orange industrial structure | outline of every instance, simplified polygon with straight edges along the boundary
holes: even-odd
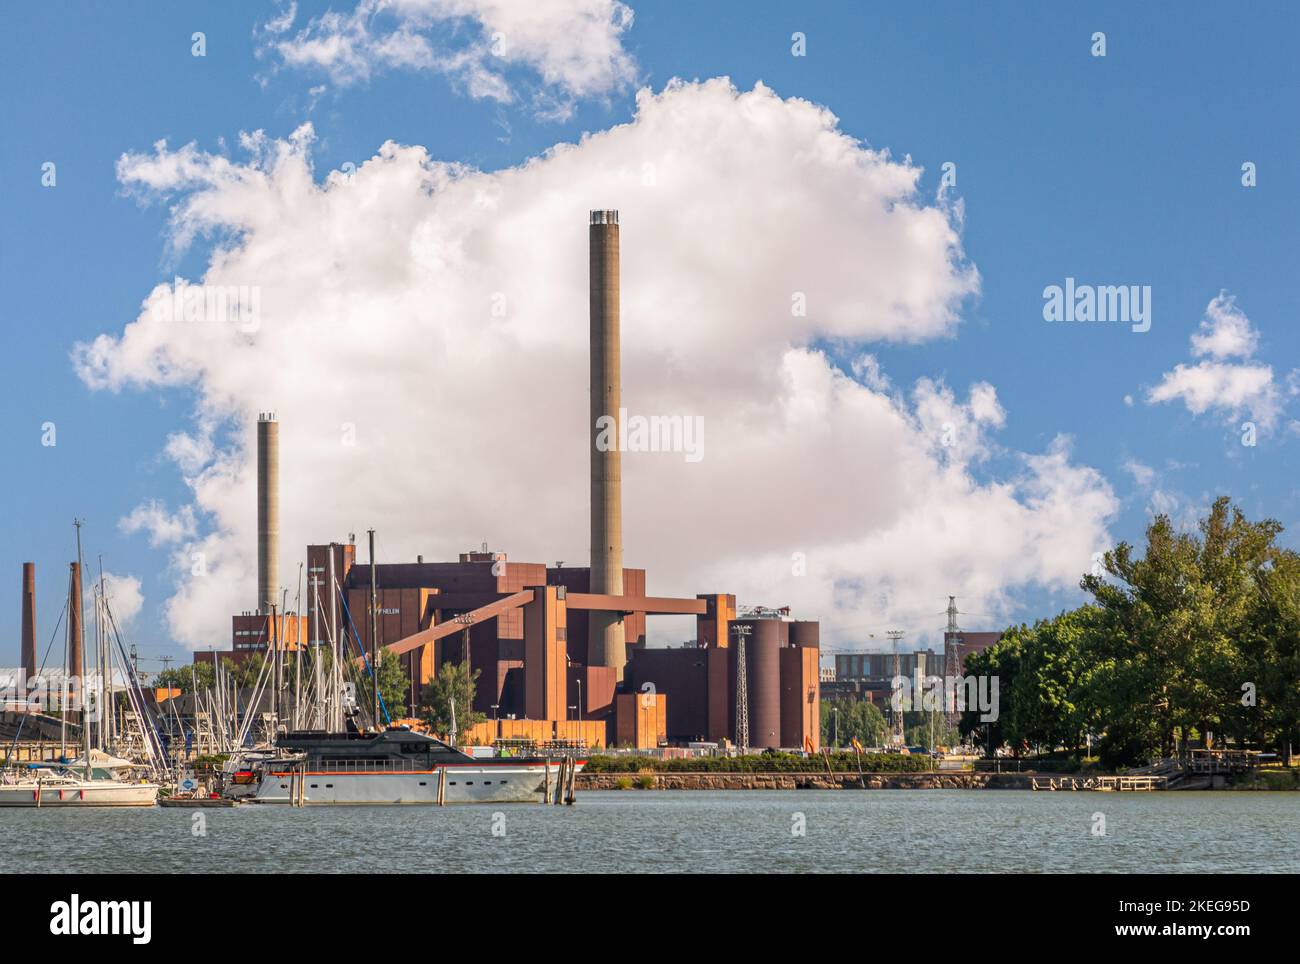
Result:
[[[652,748],[667,741],[736,741],[738,702],[747,708],[749,746],[798,748],[819,743],[818,623],[791,620],[787,611],[767,610],[738,619],[735,597],[719,593],[679,598],[647,596],[645,571],[623,567],[621,452],[601,442],[601,424],[621,417],[619,229],[618,211],[596,209],[589,217],[589,312],[590,568],[576,568],[509,561],[504,553],[483,550],[461,554],[458,562],[359,565],[354,540],[307,547],[308,595],[305,615],[275,615],[274,574],[278,566],[279,422],[265,413],[258,420],[258,613],[234,616],[232,652],[236,658],[273,646],[284,649],[343,642],[353,657],[372,652],[372,642],[403,658],[409,684],[408,705],[418,705],[424,688],[446,664],[466,662],[478,674],[472,709],[493,718],[467,734],[473,739],[583,740]],[[646,647],[646,619],[655,615],[695,615],[694,643],[672,650]],[[746,627],[746,688],[738,695],[735,626]]]
[[[589,585],[587,569],[508,561],[505,552],[463,552],[457,562],[376,564],[379,646],[403,658],[409,684],[407,706],[418,705],[422,691],[443,665],[465,661],[478,673],[472,709],[491,718],[465,734],[465,740],[578,739],[592,745],[654,746],[667,742],[736,740],[735,626],[747,626],[747,695],[750,715],[749,746],[797,748],[819,740],[818,623],[791,619],[783,610],[738,617],[734,596],[719,593],[683,598],[636,595],[610,596],[570,590]],[[356,562],[352,544],[309,547],[309,558],[333,551],[343,570],[335,572],[334,629],[327,586],[322,588],[320,620],[294,616],[279,617],[286,649],[297,649],[319,622],[321,639],[346,639],[354,655],[370,651],[369,565]],[[613,667],[587,665],[589,615],[595,613],[618,615],[629,630],[623,683],[618,682]],[[694,615],[696,620],[695,644],[667,649],[645,644],[646,619],[656,615]],[[234,616],[235,633],[259,632],[236,638],[233,652],[195,655],[197,659],[245,656],[265,647],[271,615]],[[625,586],[641,589],[646,583],[644,570],[625,570]]]

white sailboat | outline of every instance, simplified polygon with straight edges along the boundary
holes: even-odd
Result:
[[[33,765],[25,771],[10,771],[0,774],[0,807],[41,807],[64,806],[99,807],[112,806],[154,806],[160,787],[155,783],[131,780],[128,773],[136,766],[128,761],[92,749],[88,765],[85,757],[64,765]]]
[[[81,712],[82,757],[66,764],[31,764],[24,770],[0,771],[0,807],[29,807],[66,806],[87,807],[154,806],[160,785],[142,780],[134,781],[128,776],[137,765],[91,747],[91,720],[84,685]],[[79,673],[82,680],[86,679],[84,629],[80,629],[81,636]],[[84,601],[71,591],[68,605],[81,607]],[[78,567],[81,563],[80,521],[77,526]],[[104,702],[101,696],[99,703],[102,714]],[[69,619],[69,634],[73,630]]]

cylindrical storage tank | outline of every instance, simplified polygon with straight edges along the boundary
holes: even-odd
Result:
[[[759,619],[746,622],[754,628],[745,638],[749,720],[749,747],[762,749],[780,747],[781,728],[780,705],[780,653],[783,622],[773,619]]]
[[[789,627],[789,642],[791,646],[819,649],[819,633],[820,625],[818,621],[810,620],[790,622]]]

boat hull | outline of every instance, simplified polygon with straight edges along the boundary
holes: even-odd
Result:
[[[159,787],[151,784],[104,783],[108,785],[64,786],[54,786],[30,784],[12,784],[0,786],[0,807],[27,807],[31,808],[62,807],[150,807],[155,805]]]
[[[305,771],[301,798],[303,805],[437,805],[440,767],[430,770],[390,772]],[[486,763],[446,765],[445,804],[542,802],[546,783],[545,764]],[[265,771],[252,800],[259,803],[290,804],[298,775],[289,772]],[[559,768],[553,764],[550,770],[550,785],[553,792]]]

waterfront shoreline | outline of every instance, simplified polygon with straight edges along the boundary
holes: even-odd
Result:
[[[1033,790],[1033,780],[1077,778],[1081,783],[1089,775],[1081,773],[940,771],[930,772],[880,772],[859,774],[850,772],[696,772],[684,771],[656,772],[648,770],[643,772],[581,772],[576,776],[577,791],[662,790],[719,791],[762,790],[926,790],[947,789],[970,790]],[[1203,786],[1172,787],[1163,792],[1176,792],[1180,790],[1295,791],[1298,787],[1264,786],[1256,785],[1215,787]]]
[[[989,773],[968,771],[904,772],[876,772],[860,774],[853,772],[700,772],[682,771],[631,773],[604,772],[596,773],[583,771],[577,775],[577,790],[609,790],[632,789],[719,791],[736,790],[861,789],[992,789],[1031,790],[1034,773]]]

